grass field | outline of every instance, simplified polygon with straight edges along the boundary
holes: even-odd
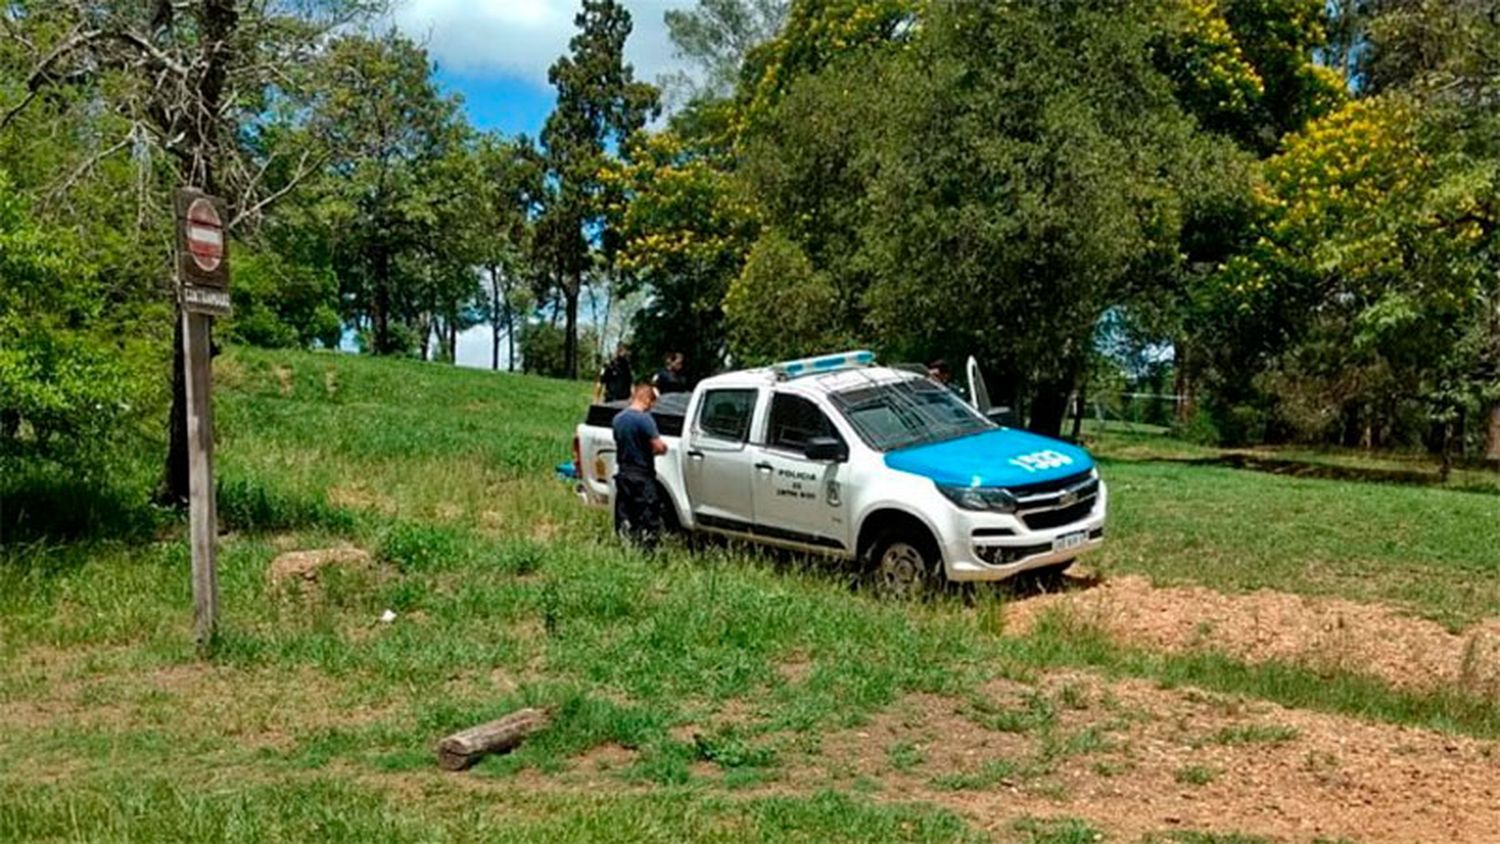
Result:
[[[875,601],[817,562],[725,547],[642,555],[614,543],[605,514],[583,510],[553,475],[587,395],[585,386],[420,364],[329,355],[232,350],[217,361],[223,634],[207,662],[190,645],[188,554],[180,522],[120,500],[149,480],[149,463],[84,488],[52,475],[8,481],[12,524],[23,483],[35,513],[0,549],[0,839],[123,840],[1097,841],[1260,841],[1259,830],[1132,827],[1122,834],[1108,815],[1089,816],[1074,774],[1147,769],[1132,733],[1155,719],[1138,688],[1188,689],[1194,703],[1244,719],[1271,705],[1364,724],[1417,726],[1491,747],[1500,734],[1500,701],[1459,687],[1403,688],[1355,665],[1332,670],[1292,662],[1242,661],[1211,646],[1175,653],[1115,639],[1061,611],[1019,634],[1007,630],[1008,606],[1026,595],[996,588],[916,606]],[[1450,489],[1419,483],[1297,477],[1209,464],[1206,450],[1141,436],[1103,435],[1099,449],[1113,494],[1110,543],[1091,563],[1105,580],[1130,574],[1233,593],[1260,589],[1381,604],[1462,632],[1500,612],[1500,496],[1478,472]],[[555,724],[514,753],[457,776],[437,773],[431,751],[437,737],[526,704],[549,707]],[[1292,727],[1235,721],[1220,732],[1185,728],[1182,753],[1215,754],[1303,740]],[[279,554],[349,545],[370,557],[321,570],[315,581],[272,582],[267,571]],[[1152,769],[1178,790],[1233,784],[1232,766],[1210,759]],[[943,757],[946,723],[1000,749],[985,759]],[[973,804],[1002,793],[1020,795],[1000,813]]]

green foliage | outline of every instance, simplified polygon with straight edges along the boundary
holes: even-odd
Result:
[[[130,433],[130,420],[142,411],[143,378],[136,352],[99,320],[105,309],[106,293],[95,268],[84,262],[71,235],[63,230],[35,225],[7,176],[0,172],[0,298],[0,458],[30,453],[67,459],[97,458]]]
[[[556,378],[570,378],[566,355],[566,329],[548,322],[537,322],[527,323],[521,330],[519,346],[522,368],[525,372]],[[580,373],[592,377],[602,365],[593,331],[585,331],[580,343]]]
[[[234,313],[227,326],[229,336],[242,342],[265,347],[309,347],[319,343],[323,348],[338,348],[342,327],[338,312],[338,288],[336,274],[330,270],[292,261],[273,251],[250,252],[241,249],[234,256],[235,275],[232,290]]]
[[[1198,294],[1207,307],[1222,384],[1219,397],[1254,394],[1232,378],[1253,379],[1254,388],[1274,398],[1272,422],[1300,437],[1372,445],[1401,443],[1426,433],[1425,420],[1451,423],[1459,408],[1477,409],[1490,397],[1486,388],[1496,355],[1483,338],[1491,335],[1491,303],[1500,299],[1493,266],[1499,210],[1493,205],[1498,160],[1476,157],[1461,147],[1463,136],[1411,98],[1389,95],[1355,102],[1288,141],[1284,152],[1266,163],[1259,241],[1208,279]]]
[[[671,130],[635,140],[624,162],[604,174],[619,200],[610,210],[623,242],[619,260],[627,290],[650,289],[651,297],[636,319],[633,346],[641,359],[655,360],[671,350],[685,353],[690,377],[709,376],[722,359],[725,346],[723,309],[730,282],[740,271],[755,230],[753,205],[740,194],[740,186],[726,164],[727,155],[708,139],[686,137]]]
[[[855,341],[840,331],[838,294],[827,275],[816,270],[799,246],[777,231],[768,231],[756,242],[747,259],[741,276],[732,283],[724,301],[732,350],[736,359],[749,366],[846,348]]]

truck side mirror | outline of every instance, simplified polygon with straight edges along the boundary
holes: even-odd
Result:
[[[834,437],[815,437],[808,440],[805,446],[804,453],[808,460],[823,462],[845,462],[848,458],[848,450],[846,445]]]

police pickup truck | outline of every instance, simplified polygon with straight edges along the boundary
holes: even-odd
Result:
[[[952,581],[1000,580],[1028,570],[1067,567],[1078,555],[1102,544],[1108,493],[1091,456],[1079,447],[994,423],[981,410],[985,390],[971,361],[971,393],[982,398],[978,408],[944,385],[907,369],[878,366],[871,352],[857,351],[724,374],[702,381],[691,394],[664,395],[653,411],[669,451],[656,462],[667,527],[687,532],[705,532],[829,556],[867,568],[881,592],[916,594]],[[586,503],[607,508],[612,501],[615,466],[611,421],[625,403],[592,406],[573,443],[577,490]]]

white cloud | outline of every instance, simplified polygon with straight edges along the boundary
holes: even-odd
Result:
[[[443,67],[463,74],[518,77],[542,86],[547,84],[547,68],[566,51],[574,30],[573,19],[581,4],[576,0],[398,0],[392,16],[400,30],[427,46],[434,59]],[[622,0],[633,19],[634,29],[627,45],[626,57],[635,67],[637,79],[654,82],[659,75],[674,70],[673,51],[662,17],[667,9],[691,5],[690,0]]]

